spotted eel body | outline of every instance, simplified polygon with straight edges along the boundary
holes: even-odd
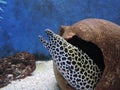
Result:
[[[47,48],[53,59],[57,67],[57,68],[61,74],[67,81],[69,84],[70,85],[76,89],[74,90],[93,90],[95,87],[101,76],[101,73],[99,68],[98,67],[88,55],[81,50],[69,43],[62,37],[54,33],[50,30],[46,30],[46,32],[50,42],[48,42],[45,40],[40,36],[39,37],[41,42],[45,47],[46,48]]]

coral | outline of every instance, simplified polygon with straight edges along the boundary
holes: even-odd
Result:
[[[13,80],[24,78],[29,75],[35,70],[36,66],[35,61],[35,57],[32,55],[28,53],[24,52],[20,53],[17,53],[14,55],[10,57],[1,58],[0,61],[0,87],[2,87],[8,84]]]

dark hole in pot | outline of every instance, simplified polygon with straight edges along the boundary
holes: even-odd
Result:
[[[74,36],[66,41],[68,41],[68,42],[77,47],[80,49],[81,49],[88,55],[89,55],[90,58],[94,60],[92,61],[97,64],[101,71],[103,72],[104,68],[105,68],[103,56],[102,52],[98,46],[90,42],[85,41],[80,38],[76,36]]]

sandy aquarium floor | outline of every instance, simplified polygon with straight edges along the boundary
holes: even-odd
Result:
[[[36,62],[36,66],[37,66],[35,71],[33,72],[31,76],[29,76],[24,79],[19,80],[15,81],[14,81],[10,84],[2,88],[0,88],[0,90],[59,90],[58,86],[57,88],[57,83],[55,79],[55,77],[53,71],[53,67],[52,63],[53,64],[52,60],[48,61],[38,61]]]

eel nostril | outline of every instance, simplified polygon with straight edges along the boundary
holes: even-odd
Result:
[[[39,35],[38,37],[40,41],[44,41],[43,40],[42,36]]]

